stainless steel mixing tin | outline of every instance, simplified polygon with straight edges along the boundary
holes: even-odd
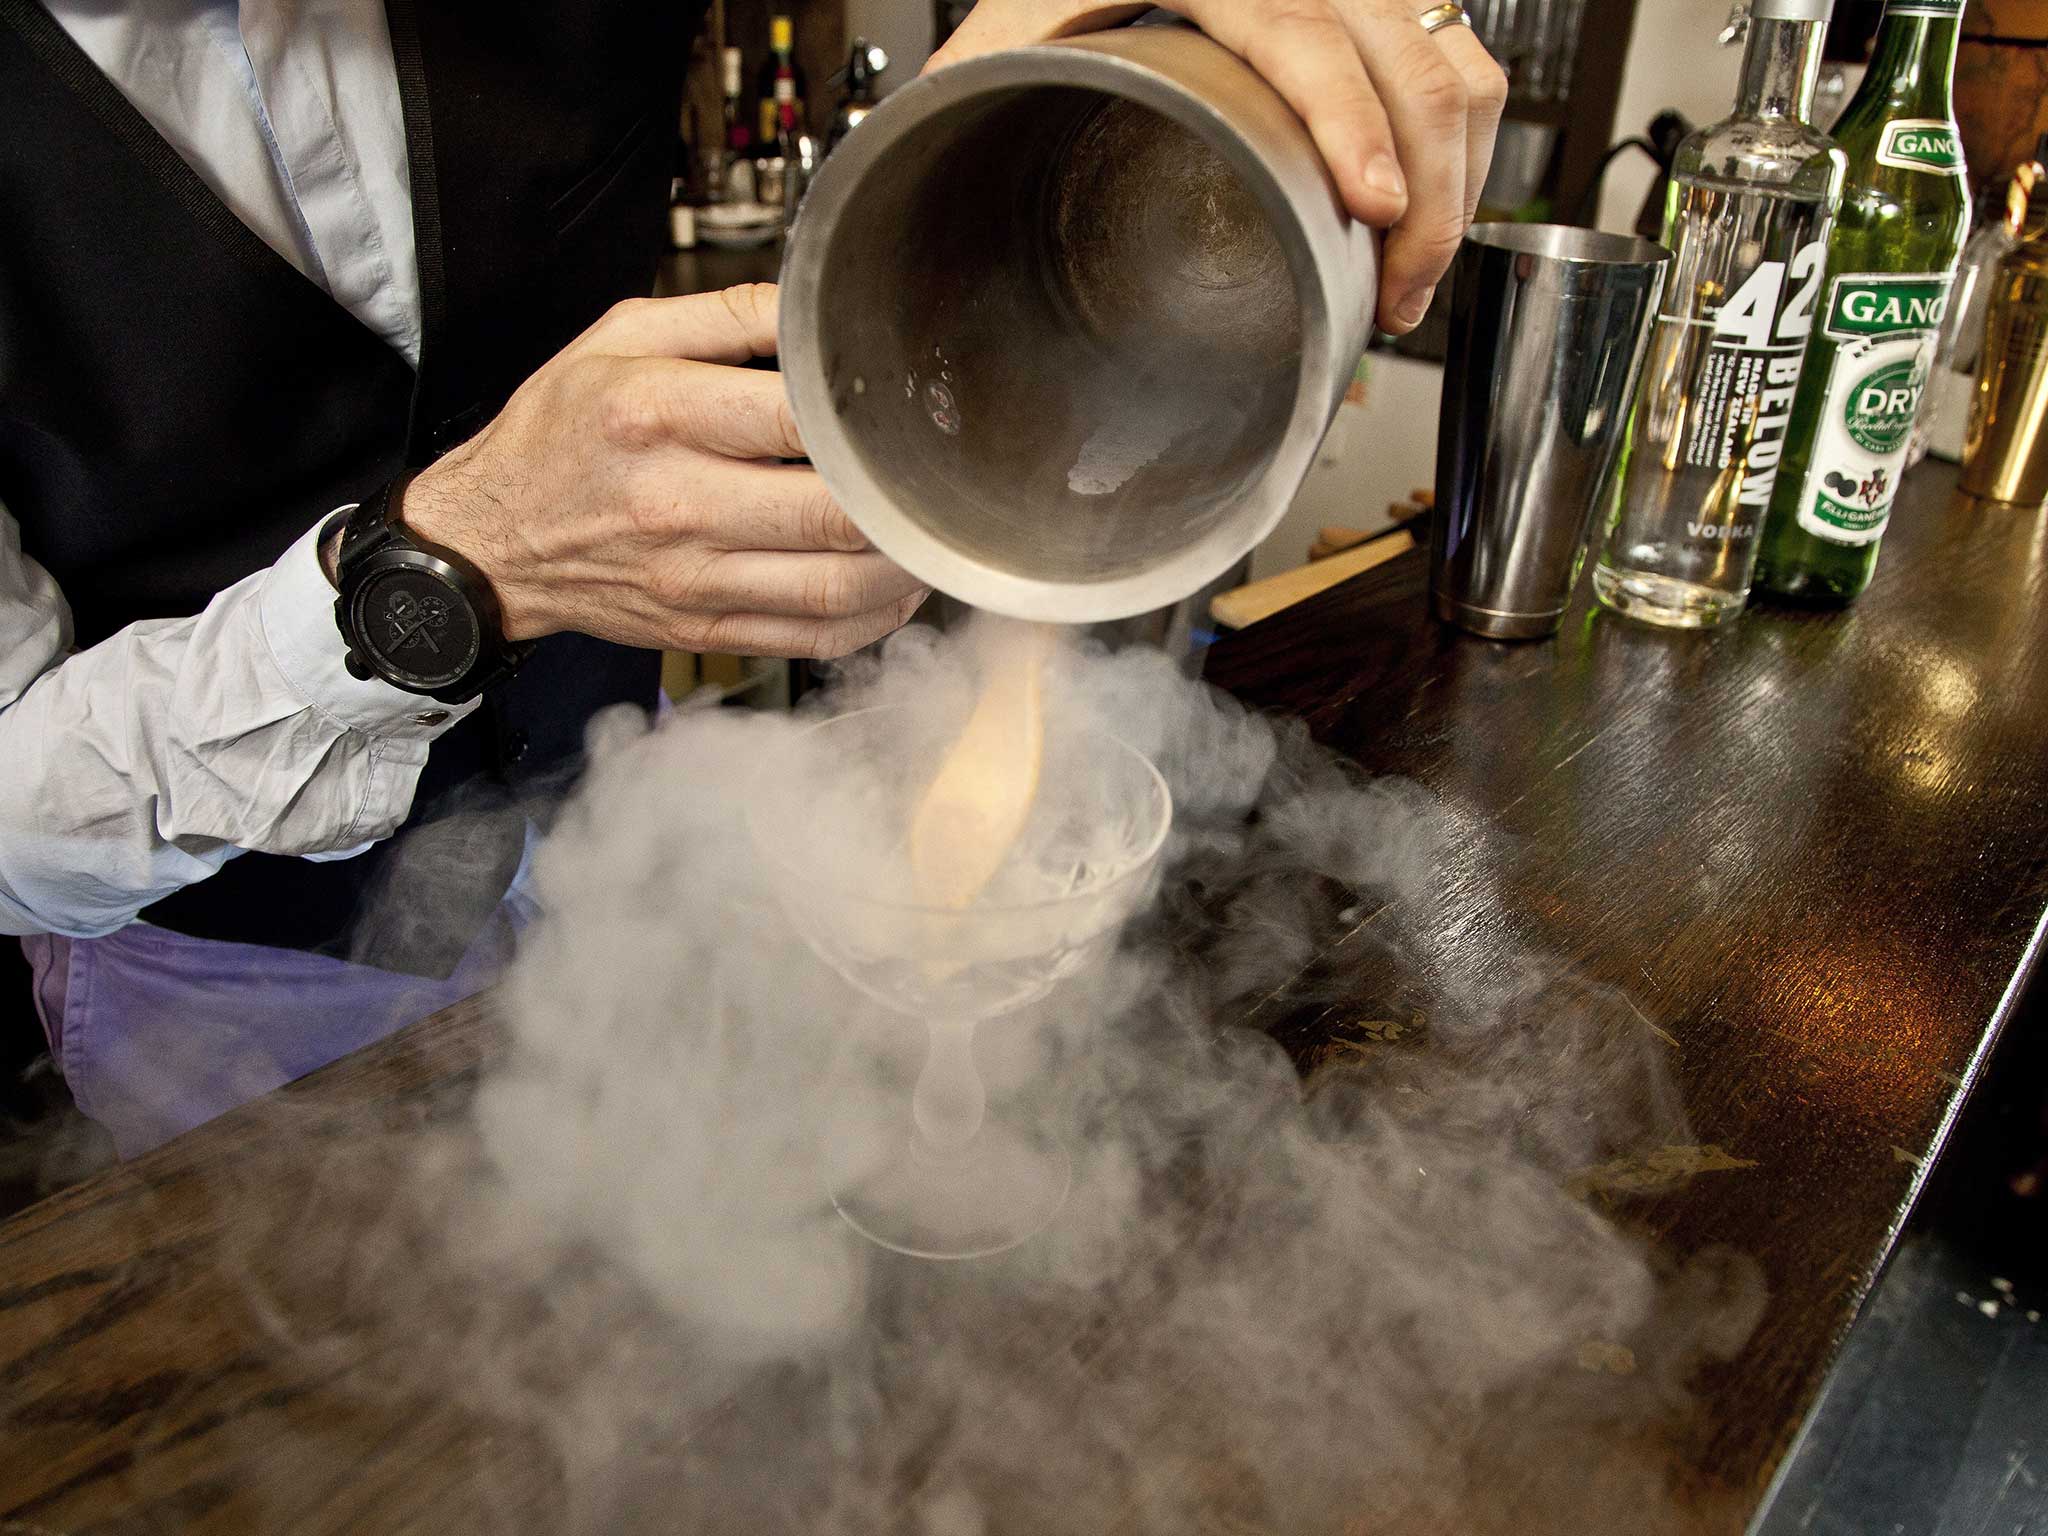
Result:
[[[1278,95],[1232,54],[1185,26],[1143,26],[983,56],[916,81],[891,95],[825,163],[792,231],[783,271],[780,359],[808,452],[837,498],[877,547],[933,586],[980,607],[1035,620],[1091,623],[1170,605],[1229,569],[1278,522],[1307,470],[1365,344],[1378,288],[1375,237],[1348,218],[1304,125]]]
[[[1484,224],[1470,230],[1454,264],[1449,346],[1442,386],[1431,546],[1431,588],[1438,616],[1496,640],[1536,638],[1555,632],[1577,579],[1595,511],[1615,469],[1671,255],[1665,247],[1641,239],[1553,225]]]

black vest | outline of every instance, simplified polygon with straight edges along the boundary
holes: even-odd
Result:
[[[390,0],[388,8],[404,114],[422,296],[423,352],[418,371],[273,251],[227,209],[34,0],[0,0],[0,499],[21,524],[24,547],[64,588],[82,648],[139,619],[196,614],[218,590],[269,564],[320,517],[473,434],[524,378],[617,299],[650,291],[660,242],[693,6],[660,0]],[[192,935],[346,954],[358,910],[394,877],[412,828],[491,785],[501,799],[572,761],[590,713],[611,702],[653,702],[659,658],[578,636],[544,641],[518,676],[433,747],[406,830],[360,859],[321,863],[251,853],[143,912],[145,919]],[[468,874],[415,943],[363,958],[429,974],[445,973],[502,895],[518,858],[517,818],[497,816],[480,850],[466,839]]]

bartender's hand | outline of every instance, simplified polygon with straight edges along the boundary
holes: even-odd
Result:
[[[1506,77],[1469,27],[1454,24],[1427,34],[1418,20],[1429,0],[1163,0],[1246,61],[1286,99],[1307,123],[1346,204],[1357,219],[1390,230],[1384,249],[1378,321],[1382,329],[1400,334],[1418,324],[1476,209],[1508,90]],[[926,68],[938,68],[981,53],[1116,26],[1149,8],[1100,0],[981,0]]]
[[[775,351],[776,288],[764,283],[720,293],[622,302],[528,379],[487,429],[419,474],[405,494],[401,515],[418,535],[467,556],[487,575],[500,599],[507,639],[524,640],[566,630],[652,648],[818,658],[847,654],[894,630],[909,618],[928,590],[869,546],[810,467],[776,462],[804,454],[778,373],[728,366]]]

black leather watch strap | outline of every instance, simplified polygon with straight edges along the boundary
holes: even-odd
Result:
[[[391,507],[402,506],[404,493],[418,472],[409,470],[400,473],[357,507],[346,520],[337,557],[337,572],[346,571],[352,563],[385,546],[391,539]]]

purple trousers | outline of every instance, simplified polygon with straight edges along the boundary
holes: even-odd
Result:
[[[488,986],[507,956],[520,909],[509,897],[448,979],[437,981],[399,975],[304,952],[195,939],[138,921],[104,938],[74,940],[42,934],[21,940],[34,974],[35,1000],[53,1055],[80,1109],[108,1130],[120,1155],[127,1158]]]

